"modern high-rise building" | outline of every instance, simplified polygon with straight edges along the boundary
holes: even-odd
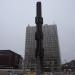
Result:
[[[45,70],[52,71],[59,71],[60,69],[61,60],[60,59],[60,53],[59,44],[57,30],[57,26],[55,25],[46,25],[48,24],[45,25],[42,27],[43,31],[43,41],[44,55],[44,66]],[[36,27],[34,26],[27,26],[26,31],[26,35],[25,50],[25,54],[24,67],[25,69],[29,69],[34,70],[35,68],[36,63],[35,62],[35,54],[36,44],[35,35]]]

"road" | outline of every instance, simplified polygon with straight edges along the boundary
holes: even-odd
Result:
[[[10,69],[0,69],[0,75],[36,75],[36,73],[34,72],[30,72],[26,74],[23,74],[23,70]],[[46,72],[42,75],[75,75],[75,72],[71,73],[58,72],[53,72],[55,73],[50,72]]]
[[[75,75],[75,73],[69,73],[71,74],[67,73],[59,72],[61,73],[57,72],[54,73],[46,72],[42,75]],[[34,73],[26,73],[28,74],[23,74],[26,75],[37,75]]]
[[[60,72],[56,72],[54,73],[46,73],[43,75],[75,75],[74,71],[73,73],[66,73],[62,72],[58,73]]]
[[[23,70],[17,69],[0,69],[0,75],[23,75]]]

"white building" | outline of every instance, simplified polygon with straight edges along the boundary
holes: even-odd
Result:
[[[48,68],[48,71],[59,71],[60,69],[60,64],[61,62],[60,57],[59,44],[57,30],[57,26],[55,25],[44,25],[42,29],[43,29],[43,41],[44,55],[44,66],[46,71]],[[25,69],[34,69],[35,67],[35,50],[36,46],[35,33],[36,30],[34,29],[36,29],[35,26],[27,26],[26,31],[26,35],[25,50],[25,58],[24,65]]]

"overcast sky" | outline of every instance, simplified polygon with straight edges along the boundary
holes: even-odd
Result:
[[[35,25],[36,8],[36,3],[38,0],[0,0],[0,50],[4,50],[5,48],[5,50],[9,49],[16,52],[20,54],[24,57],[25,45],[25,35],[26,27],[29,23],[32,27],[32,25]],[[58,33],[60,49],[61,56],[62,62],[66,62],[71,60],[74,59],[75,59],[75,0],[39,0],[40,1],[42,2],[42,11],[44,20],[44,24],[56,24],[58,29]]]

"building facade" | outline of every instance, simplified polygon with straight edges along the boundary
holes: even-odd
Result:
[[[60,57],[59,44],[57,30],[57,26],[55,25],[44,25],[42,29],[43,29],[43,41],[44,55],[44,67],[46,71],[59,71],[60,69],[60,64],[61,62]],[[36,46],[35,33],[36,29],[35,26],[27,26],[26,31],[26,35],[25,50],[25,54],[24,67],[25,69],[29,69],[34,70],[36,65],[35,60],[35,50]]]
[[[62,64],[62,71],[67,71],[65,72],[70,71],[75,72],[75,60],[71,60],[71,61],[64,64]]]
[[[22,63],[23,59],[24,58],[20,57],[22,56],[10,50],[0,50],[0,69],[22,69],[23,66],[22,65],[23,61]]]

